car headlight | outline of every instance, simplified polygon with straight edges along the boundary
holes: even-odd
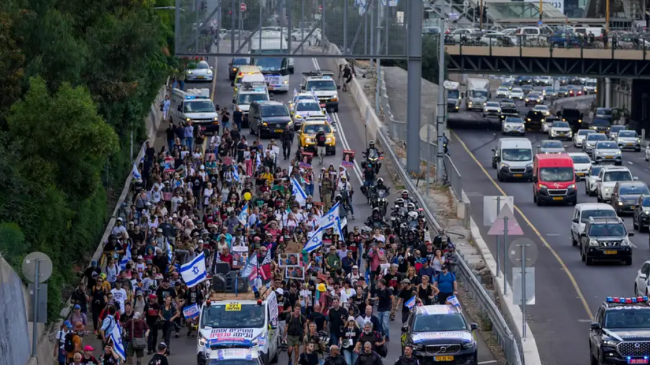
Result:
[[[425,347],[422,345],[414,344],[410,344],[413,346],[413,350],[416,351],[422,350]]]
[[[609,339],[604,341],[603,340],[603,345],[606,346],[611,347],[615,347],[617,346],[619,342],[614,340]]]
[[[548,188],[546,186],[542,184],[538,184],[538,188],[541,190],[544,190]]]
[[[338,98],[336,97],[332,98],[331,97],[331,102],[338,102]]]
[[[186,118],[186,121],[189,122],[191,121],[191,118]]]
[[[328,144],[333,142],[333,139],[331,137],[327,137],[329,138],[326,138],[326,143],[328,143]]]
[[[619,206],[623,206],[623,202],[621,201],[619,201],[618,204]]]
[[[198,343],[200,347],[205,347],[207,345],[208,341],[199,331],[199,336]]]
[[[264,123],[263,121],[262,126],[266,126],[265,127],[269,125],[265,122]]]
[[[300,115],[296,115],[295,118],[297,119],[301,119],[304,118]]]
[[[650,215],[650,210],[645,210],[643,213],[646,215]]]
[[[526,166],[527,169],[532,169],[533,168],[533,164],[529,164],[527,165]]]
[[[524,100],[527,102],[530,100],[527,98]]]
[[[474,341],[470,341],[472,342],[467,342],[462,344],[463,349],[472,349],[476,346],[476,342]]]
[[[622,240],[621,245],[626,246],[630,246],[631,244],[628,238],[626,236],[626,238]]]
[[[501,166],[501,168],[505,168],[509,167],[509,165],[505,163],[502,163]]]
[[[191,75],[192,73],[193,75],[193,71],[187,71],[187,73]]]
[[[591,239],[590,238],[589,245],[592,246],[599,246],[599,244],[597,240]]]
[[[637,139],[637,143],[640,143],[642,141],[639,139]]]
[[[283,84],[288,84],[289,82],[290,81],[287,80],[283,81]]]
[[[622,153],[620,151],[616,151],[615,153],[616,155],[620,155]]]
[[[569,189],[575,189],[576,187],[576,185],[575,184],[571,184],[568,188]]]
[[[531,118],[527,118],[526,120],[530,122],[531,120]]]
[[[604,190],[606,192],[610,192],[611,188],[607,187],[605,187]]]
[[[207,70],[207,74],[212,74],[212,71],[211,70]]]
[[[306,143],[314,143],[314,139],[312,138],[306,138]]]

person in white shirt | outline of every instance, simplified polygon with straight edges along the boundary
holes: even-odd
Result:
[[[120,216],[120,218],[117,218],[116,223],[111,232],[111,234],[116,235],[114,236],[120,237],[125,233],[127,232],[126,227],[125,228],[123,224],[123,220]]]
[[[363,277],[362,276],[359,271],[358,265],[354,265],[352,268],[352,272],[346,276],[346,281],[349,281],[352,285],[356,287],[356,284],[359,279]]]
[[[115,281],[115,288],[112,289],[111,292],[113,295],[114,300],[119,303],[120,306],[119,311],[120,309],[120,314],[124,314],[124,311],[125,303],[127,299],[127,294],[126,290],[122,287],[122,283],[119,279]]]

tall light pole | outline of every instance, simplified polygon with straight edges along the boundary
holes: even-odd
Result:
[[[605,25],[607,33],[609,33],[610,29],[610,0],[606,0],[606,23]]]

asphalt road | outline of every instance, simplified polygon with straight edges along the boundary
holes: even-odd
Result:
[[[453,130],[450,151],[454,162],[463,178],[463,188],[471,201],[471,214],[493,254],[496,254],[496,238],[486,235],[490,227],[483,227],[483,196],[507,195],[513,196],[516,207],[516,218],[522,227],[525,235],[536,243],[540,252],[535,267],[536,304],[527,308],[527,318],[536,339],[542,361],[546,365],[570,365],[588,362],[588,327],[599,304],[608,296],[634,296],[634,279],[641,264],[650,257],[647,232],[642,234],[633,230],[631,217],[624,218],[628,230],[636,235],[630,239],[635,246],[633,265],[608,264],[587,267],[581,260],[578,248],[571,246],[570,229],[573,206],[553,206],[537,207],[533,202],[531,182],[497,182],[495,170],[491,166],[492,150],[501,136],[498,122],[487,124],[479,112],[464,112],[450,115],[450,126]],[[650,182],[650,171],[642,153],[625,151],[623,155],[624,164],[641,181]],[[584,192],[584,182],[578,182],[578,203],[596,202],[596,198],[587,196]],[[549,136],[539,133],[526,133],[534,147]],[[569,152],[579,151],[569,142],[565,142]],[[522,107],[520,111],[524,114],[528,110]]]
[[[361,153],[367,145],[364,130],[363,120],[352,98],[341,92],[341,100],[338,113],[333,116],[337,123],[337,156],[326,156],[323,167],[332,164],[338,169],[342,158],[342,149],[356,149],[358,162],[362,157]],[[233,90],[228,79],[228,65],[229,59],[221,58],[216,61],[216,79],[214,85],[209,83],[186,83],[186,88],[209,88],[214,91],[213,96],[214,102],[222,107],[226,106],[231,107]],[[173,352],[169,359],[171,364],[184,364],[188,365],[196,363],[196,339],[186,339],[184,329],[180,338],[171,340],[171,345]],[[363,221],[370,215],[371,210],[360,191],[362,177],[360,173],[351,172],[351,182],[355,191],[353,198],[353,207],[355,211],[356,220],[348,220],[349,227],[359,226],[364,227]],[[388,344],[388,355],[384,364],[393,364],[401,353],[400,339],[401,329],[401,323],[398,319],[390,323],[391,340]],[[302,73],[321,67],[315,59],[295,59],[295,74],[290,77],[290,90],[299,89]],[[479,364],[483,365],[496,363],[483,338],[477,335],[479,359]],[[393,198],[398,197],[392,184],[391,178],[386,172],[386,168],[381,168],[380,175],[391,189],[391,207]],[[292,96],[292,91],[285,94],[275,94],[273,99],[288,103]],[[158,148],[164,144],[164,132],[159,134],[155,144]],[[288,364],[286,352],[280,355],[279,364]],[[252,142],[256,137],[248,133],[246,128],[243,134]],[[88,342],[98,350],[100,346],[98,341],[92,340]],[[291,154],[295,153],[298,143],[294,143]],[[282,167],[288,167],[288,161],[282,161]],[[214,66],[216,60],[212,58],[208,61]],[[318,168],[318,161],[314,160],[314,168]],[[151,357],[145,356],[145,364]],[[267,138],[263,143],[269,143]],[[328,66],[322,65],[323,70]]]

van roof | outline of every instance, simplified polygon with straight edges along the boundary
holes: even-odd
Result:
[[[534,157],[537,159],[540,166],[551,167],[565,167],[569,165],[573,167],[573,161],[571,157],[567,154],[538,154]]]
[[[509,147],[528,148],[532,149],[532,144],[530,140],[526,138],[501,138],[501,146],[502,148]]]

